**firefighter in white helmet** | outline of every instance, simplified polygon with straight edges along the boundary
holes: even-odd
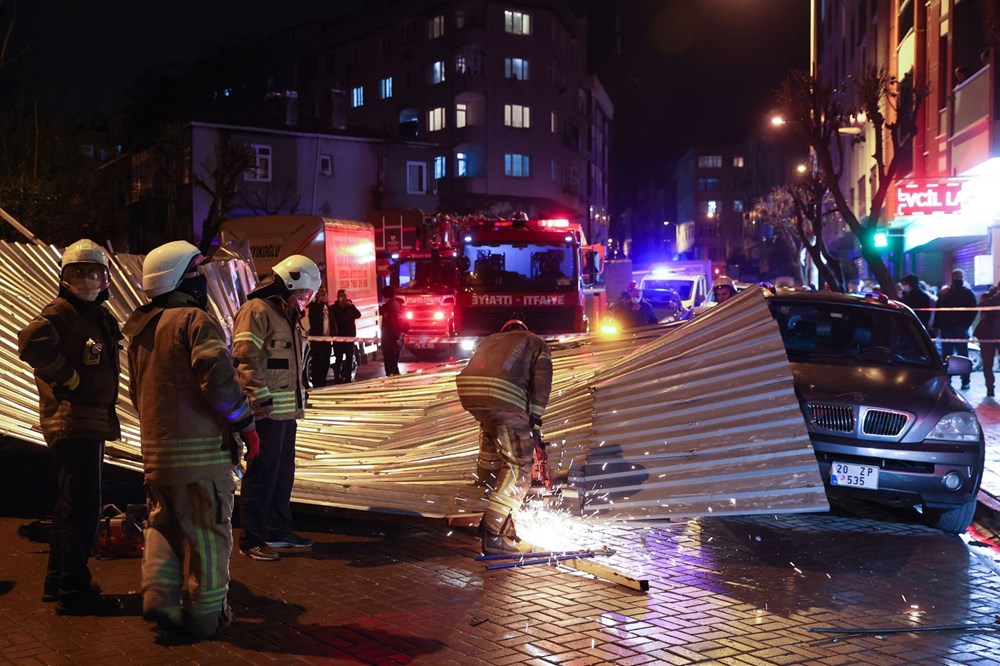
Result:
[[[129,336],[130,396],[139,414],[143,464],[150,513],[146,529],[142,568],[143,616],[165,632],[184,631],[202,639],[216,637],[231,622],[232,613],[227,602],[235,486],[234,465],[239,462],[240,448],[231,435],[238,430],[247,446],[247,459],[251,464],[259,448],[252,411],[237,380],[223,331],[207,311],[207,283],[198,266],[204,259],[197,247],[185,241],[173,241],[150,251],[143,263],[142,289],[152,302],[138,308],[125,323],[124,332]]]
[[[233,354],[240,383],[253,408],[261,443],[260,456],[241,481],[240,506],[241,527],[240,552],[256,561],[274,561],[280,557],[276,549],[312,547],[312,541],[293,533],[290,501],[295,472],[296,419],[303,417],[306,398],[302,369],[305,351],[300,322],[302,312],[322,283],[319,269],[311,259],[301,255],[292,255],[275,265],[271,274],[262,280],[237,313],[234,325]]]
[[[530,546],[518,538],[514,526],[514,513],[520,509],[531,486],[535,444],[535,431],[541,427],[543,414],[549,400],[552,378],[551,354],[546,343],[519,320],[510,320],[497,332],[484,339],[469,362],[456,379],[458,393],[462,406],[474,416],[480,425],[480,452],[477,467],[477,480],[492,490],[480,526],[483,554],[501,554],[528,551]]]
[[[737,291],[733,280],[726,275],[719,275],[713,282],[712,290],[716,300],[719,304],[723,303],[736,295]]]
[[[88,560],[98,528],[101,507],[101,474],[105,441],[121,438],[115,406],[118,395],[120,330],[116,319],[101,304],[107,299],[110,280],[108,256],[98,244],[84,238],[66,248],[62,256],[58,295],[18,334],[19,357],[33,369],[39,396],[40,428],[56,464],[58,494],[53,516],[47,572],[44,582],[43,601],[58,601],[57,614],[109,614],[120,610],[118,598],[101,596],[99,586],[92,581]]]

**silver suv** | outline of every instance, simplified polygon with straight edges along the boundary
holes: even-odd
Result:
[[[972,406],[950,386],[949,375],[969,373],[972,365],[968,358],[953,356],[943,362],[923,326],[908,307],[882,297],[779,290],[767,296],[770,309],[779,326],[793,372],[795,387],[829,496],[861,497],[896,506],[919,506],[927,523],[949,533],[960,533],[972,522],[984,465],[985,447],[982,431]]]

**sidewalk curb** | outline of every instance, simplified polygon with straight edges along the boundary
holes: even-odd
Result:
[[[994,533],[1000,533],[1000,500],[990,495],[984,491],[980,490],[977,497],[977,501],[978,505],[975,514],[974,520],[990,530]]]

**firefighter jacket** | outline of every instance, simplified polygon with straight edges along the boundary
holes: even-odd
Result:
[[[456,379],[458,393],[462,406],[467,410],[498,410],[519,411],[540,420],[549,400],[552,378],[552,362],[548,346],[539,336],[526,331],[510,331],[490,335],[481,342],[472,358]]]
[[[123,332],[130,337],[128,356],[130,370],[129,389],[131,399],[139,414],[144,473],[146,481],[160,485],[180,485],[198,482],[232,470],[234,462],[230,447],[231,430],[245,431],[253,427],[252,412],[233,371],[233,363],[222,330],[192,296],[174,290],[154,303],[139,307],[126,322]]]
[[[278,420],[291,420],[304,417],[305,389],[302,383],[302,368],[305,352],[298,312],[290,309],[280,295],[254,296],[268,288],[265,286],[254,291],[236,314],[234,325],[233,354],[239,380],[251,404],[256,417]]]
[[[58,297],[44,308],[18,335],[19,358],[33,368],[39,396],[40,428],[48,445],[65,438],[116,440],[120,438],[120,428],[115,406],[117,401],[120,370],[119,359],[119,342],[122,337],[117,321],[99,302],[82,301],[62,287]]]

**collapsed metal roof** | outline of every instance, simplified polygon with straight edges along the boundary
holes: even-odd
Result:
[[[584,491],[583,511],[611,519],[646,520],[712,515],[818,511],[829,507],[793,387],[791,371],[777,330],[760,289],[748,289],[726,304],[683,326],[654,327],[612,339],[591,336],[553,344],[554,382],[544,428],[554,478],[568,479]],[[294,500],[315,505],[442,518],[459,518],[483,511],[484,492],[473,484],[478,444],[478,424],[459,406],[454,379],[464,361],[410,374],[312,390],[305,420],[299,421]],[[44,446],[38,427],[37,396],[32,371],[17,358],[17,333],[57,292],[59,252],[55,248],[0,242],[0,360],[0,434]],[[210,309],[228,333],[234,315],[253,283],[252,271],[239,259],[209,263]],[[123,439],[107,444],[106,461],[141,472],[138,418],[127,394],[127,364],[123,349],[119,409]],[[146,298],[141,293],[141,258],[131,255],[114,256],[109,307],[121,323]]]

